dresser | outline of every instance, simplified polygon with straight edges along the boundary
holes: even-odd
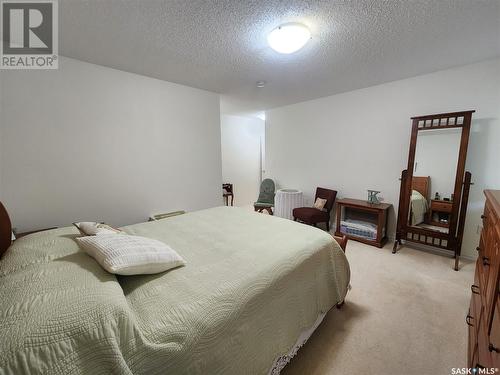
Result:
[[[500,190],[485,190],[486,202],[482,217],[483,225],[479,246],[477,247],[478,255],[475,270],[474,282],[471,288],[471,297],[469,309],[466,319],[468,327],[468,367],[473,368],[500,368],[500,309],[499,290],[500,250]]]

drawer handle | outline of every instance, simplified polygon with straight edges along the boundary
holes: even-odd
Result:
[[[476,285],[471,285],[471,289],[472,293],[476,294],[480,294],[479,290],[480,290],[478,286]]]
[[[486,219],[487,217],[487,216],[483,214],[482,216],[481,214],[481,219]]]
[[[472,316],[468,315],[467,314],[466,320],[466,324],[469,326],[473,326],[473,323],[472,325],[471,320],[475,319]]]
[[[493,346],[494,345],[490,343],[488,347],[489,351],[492,352],[500,353],[500,349],[497,348]]]
[[[490,266],[489,258],[488,257],[484,257],[482,258],[483,260],[483,265],[486,266]]]

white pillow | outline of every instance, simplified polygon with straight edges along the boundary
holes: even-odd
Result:
[[[91,256],[107,271],[111,273],[123,275],[152,274],[162,272],[180,266],[185,265],[183,258],[167,245],[159,241],[148,238],[123,234],[116,234],[100,234],[96,236],[81,237],[76,239],[84,251]]]
[[[321,210],[323,210],[325,205],[326,205],[327,201],[327,199],[323,199],[318,197],[315,202],[313,206],[315,208]]]
[[[92,236],[100,234],[107,234],[120,233],[121,231],[106,224],[97,222],[77,222],[72,224],[75,225],[82,235],[88,236]]]

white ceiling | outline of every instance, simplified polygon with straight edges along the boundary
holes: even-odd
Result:
[[[500,0],[245,0],[60,0],[60,53],[66,56],[114,68],[221,93],[223,97],[223,110],[228,112],[257,111],[342,92],[500,56]],[[285,22],[302,22],[311,29],[313,38],[303,49],[292,55],[280,55],[269,48],[266,39],[268,32]],[[255,83],[260,80],[268,81],[265,88],[259,90]]]

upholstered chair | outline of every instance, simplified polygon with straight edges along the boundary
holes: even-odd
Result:
[[[316,188],[315,202],[319,198],[327,200],[323,209],[319,209],[314,207],[306,207],[294,208],[293,213],[294,221],[299,221],[316,227],[318,223],[325,223],[327,231],[331,230],[330,229],[330,214],[335,202],[337,191],[319,187]]]
[[[254,204],[254,210],[260,212],[267,210],[270,215],[273,215],[274,200],[275,194],[275,182],[271,179],[264,179],[261,184],[260,191],[258,199]]]

